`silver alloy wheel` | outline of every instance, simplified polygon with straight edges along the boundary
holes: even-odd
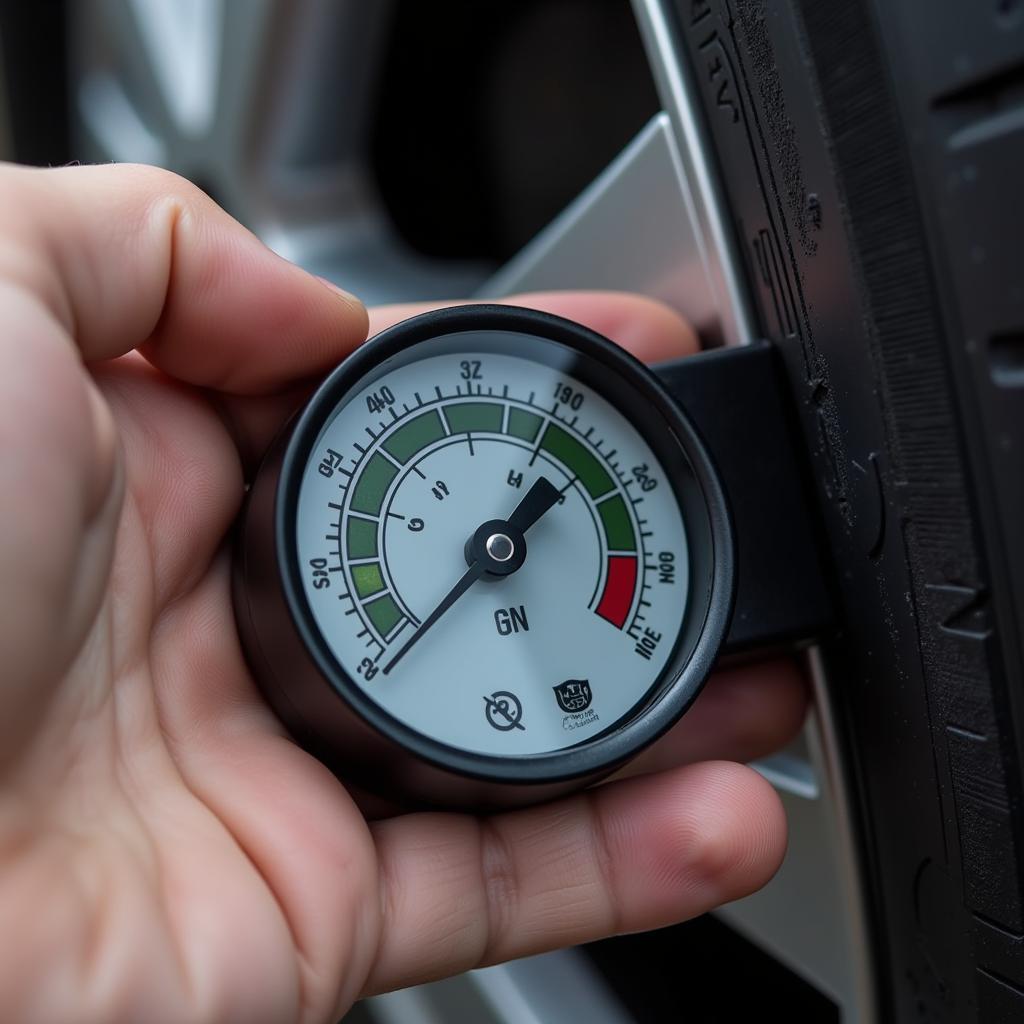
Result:
[[[86,159],[150,162],[168,167],[196,180],[281,254],[361,295],[367,302],[500,295],[528,287],[627,287],[663,299],[695,320],[705,336],[740,345],[755,335],[741,265],[730,241],[727,211],[705,145],[688,73],[671,41],[664,0],[632,0],[664,110],[572,205],[503,269],[430,260],[414,252],[400,240],[378,194],[369,158],[368,122],[394,4],[387,0],[81,0],[69,6],[76,152]],[[721,912],[729,923],[828,994],[839,1005],[843,1020],[871,1022],[875,1000],[865,933],[863,895],[852,833],[847,785],[835,738],[835,716],[817,658],[811,655],[816,709],[801,739],[788,751],[757,766],[782,794],[791,822],[790,854],[779,876],[764,891]],[[379,1021],[449,1021],[454,983],[489,1022],[553,1021],[586,1012],[594,1021],[629,1019],[579,955],[569,952],[478,972],[410,994],[371,1000],[359,1012]],[[584,1010],[576,992],[601,993]],[[815,908],[813,914],[791,914],[792,907]]]
[[[486,274],[488,267],[426,260],[403,244],[389,221],[370,173],[368,120],[393,6],[390,0],[107,0],[81,0],[69,6],[76,153],[89,160],[145,162],[165,166],[195,180],[281,254],[323,276],[339,281],[369,303],[468,294]]]

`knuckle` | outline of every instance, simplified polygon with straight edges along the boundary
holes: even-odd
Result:
[[[598,900],[600,914],[605,919],[601,931],[606,934],[617,934],[620,930],[623,917],[620,901],[620,890],[615,869],[617,860],[615,851],[607,830],[605,818],[600,808],[596,791],[591,790],[585,794],[588,819],[587,834],[589,838],[589,850],[598,892],[604,897]]]
[[[119,171],[153,193],[188,199],[204,195],[200,189],[186,178],[174,171],[161,167],[145,164],[125,164],[119,165]]]
[[[504,943],[514,916],[514,909],[519,901],[520,887],[513,851],[498,822],[484,818],[480,823],[480,861],[484,895],[486,924],[484,943],[480,958],[481,963],[490,963]]]

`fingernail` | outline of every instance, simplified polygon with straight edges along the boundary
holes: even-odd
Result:
[[[320,275],[316,275],[319,281],[335,294],[339,296],[354,306],[361,308],[363,307],[363,303],[358,297],[343,289],[332,281]]]

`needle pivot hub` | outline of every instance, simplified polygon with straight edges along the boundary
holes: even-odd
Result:
[[[468,565],[479,563],[485,574],[492,577],[501,577],[510,575],[522,567],[525,561],[527,552],[526,541],[523,532],[507,520],[495,519],[486,522],[476,529],[466,545],[465,556]]]
[[[515,552],[515,547],[513,541],[505,533],[495,533],[488,538],[485,545],[485,549],[488,555],[493,559],[498,562],[504,563],[511,559]]]

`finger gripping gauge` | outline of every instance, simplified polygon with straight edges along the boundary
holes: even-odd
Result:
[[[533,803],[591,783],[625,763],[669,728],[692,703],[720,654],[805,638],[822,629],[828,606],[800,474],[786,445],[786,415],[769,347],[689,359],[660,370],[679,402],[652,372],[612,343],[578,324],[538,312],[506,306],[465,306],[425,314],[382,332],[338,367],[271,447],[252,484],[239,532],[234,578],[235,610],[246,657],[268,700],[297,740],[343,777],[409,805],[483,808]],[[734,424],[746,418],[751,435],[746,452]],[[729,458],[727,470],[710,453],[705,436]],[[741,532],[737,544],[725,478]],[[763,544],[766,527],[783,531]]]

